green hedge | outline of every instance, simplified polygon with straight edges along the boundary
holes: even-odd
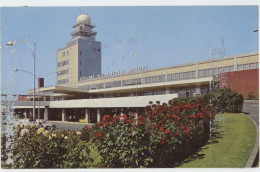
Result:
[[[222,113],[226,112],[231,113],[241,113],[243,108],[243,101],[244,103],[243,95],[235,91],[233,91],[229,88],[226,88],[222,89],[218,89],[218,90],[201,96],[203,99],[209,102],[211,101],[212,107],[214,107],[216,111],[217,112]]]

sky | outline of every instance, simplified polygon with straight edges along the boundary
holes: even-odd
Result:
[[[26,39],[31,46],[36,42],[36,75],[45,78],[45,86],[52,86],[56,84],[56,50],[65,46],[71,39],[70,34],[73,30],[72,26],[76,24],[76,19],[79,14],[87,14],[91,19],[91,24],[96,26],[93,30],[97,32],[96,41],[101,42],[102,46],[101,52],[102,56],[102,73],[106,73],[121,70],[127,71],[132,68],[140,67],[148,65],[148,69],[152,69],[156,68],[193,62],[214,58],[258,51],[258,32],[253,32],[254,28],[258,28],[258,6],[168,6],[110,7],[106,6],[100,7],[88,7],[80,6],[78,7],[4,7],[0,9],[1,15],[1,92],[6,93],[9,89],[14,94],[27,94],[29,89],[33,89],[33,79],[32,75],[21,71],[16,72],[12,69],[17,68],[33,73],[33,60],[31,48],[25,43]],[[17,40],[17,44],[13,47],[9,47],[4,44],[10,40]]]

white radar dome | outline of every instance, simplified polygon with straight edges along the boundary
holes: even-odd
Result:
[[[78,16],[77,19],[77,24],[81,24],[79,23],[84,24],[90,25],[90,17],[89,16],[85,14],[82,14]]]

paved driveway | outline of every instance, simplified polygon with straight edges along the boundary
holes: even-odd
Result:
[[[244,101],[243,112],[244,112],[251,117],[252,117],[252,118],[258,125],[259,127],[259,100],[246,100]]]
[[[57,129],[60,130],[79,130],[83,129],[86,125],[91,126],[95,124],[90,124],[75,122],[69,122],[53,121],[48,121],[48,123],[55,124]]]

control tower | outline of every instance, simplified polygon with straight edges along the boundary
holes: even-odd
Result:
[[[99,74],[101,74],[101,42],[96,41],[95,38],[97,32],[91,30],[96,26],[91,25],[91,21],[89,16],[85,14],[82,14],[77,17],[77,21],[76,25],[72,26],[75,30],[71,33],[72,39],[65,47],[57,50],[57,73],[58,71],[57,80],[57,85],[62,86],[73,87],[78,88],[78,82],[80,78],[92,76],[96,77]]]

